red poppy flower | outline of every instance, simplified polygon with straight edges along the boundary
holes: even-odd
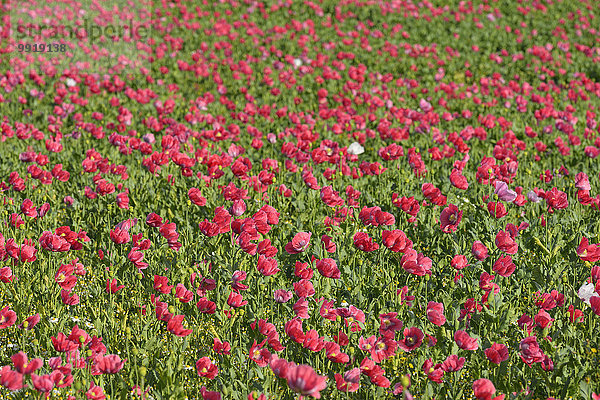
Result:
[[[420,329],[416,327],[411,327],[413,328],[408,328],[404,329],[404,338],[396,344],[404,351],[409,352],[421,346],[424,335]]]
[[[514,272],[516,267],[510,255],[500,257],[494,264],[493,267],[493,271],[500,275],[504,277],[508,277]]]
[[[544,355],[538,344],[535,336],[531,336],[526,338],[521,341],[519,346],[521,351],[520,356],[525,363],[530,367],[534,363],[540,362],[544,359]]]
[[[305,298],[301,298],[293,305],[293,310],[297,317],[304,319],[305,319],[309,318],[308,311],[308,302]]]
[[[503,217],[507,215],[508,213],[503,203],[499,202],[488,202],[487,205],[488,212],[493,216],[498,219]]]
[[[161,293],[166,294],[170,293],[170,292],[173,287],[173,285],[169,285],[168,282],[168,278],[163,276],[155,275],[154,278],[154,286],[153,284],[154,289],[160,292]]]
[[[424,365],[423,363],[422,369],[427,375],[428,379],[434,382],[439,383],[443,383],[443,376],[445,371],[444,370],[441,363],[436,364],[434,365],[430,357],[429,359],[425,360]]]
[[[290,367],[293,367],[294,364],[287,361],[278,357],[273,353],[270,360],[269,365],[274,374],[278,377],[287,380],[287,378]]]
[[[564,209],[568,207],[568,203],[567,194],[558,190],[555,186],[551,190],[546,192],[545,200],[548,206],[548,213],[552,213],[554,209]]]
[[[331,240],[333,239],[329,236],[324,234],[321,238],[321,242],[322,242],[326,251],[330,253],[334,253],[336,250],[336,244]]]
[[[391,337],[384,337],[379,338],[374,344],[372,348],[370,353],[372,358],[374,362],[379,363],[395,355],[396,348],[398,347],[398,343]]]
[[[0,385],[10,390],[14,391],[22,389],[24,387],[23,382],[23,374],[12,370],[10,366],[6,365],[0,369]]]
[[[201,207],[205,206],[207,202],[206,198],[202,196],[200,190],[194,187],[193,187],[189,189],[188,193],[188,197],[192,203],[196,205]]]
[[[305,333],[303,342],[302,343],[303,347],[311,351],[315,352],[319,352],[325,348],[325,342],[323,337],[320,337],[317,331],[312,328]]]
[[[213,302],[204,297],[203,297],[197,302],[196,307],[198,308],[200,312],[207,314],[214,314],[216,311],[216,304]]]
[[[306,279],[302,279],[302,280],[293,284],[296,295],[300,297],[310,297],[314,295],[315,291],[313,285],[310,280]]]
[[[353,236],[354,246],[359,249],[366,252],[370,252],[379,249],[379,244],[375,243],[371,237],[367,233],[363,232],[358,232]]]
[[[110,231],[110,239],[116,244],[122,244],[127,243],[131,240],[130,237],[129,233],[127,230],[119,229],[114,229]]]
[[[465,359],[464,357],[460,357],[460,358],[456,355],[453,354],[448,356],[446,360],[442,363],[442,369],[446,372],[454,372],[458,371],[462,369],[465,363]]]
[[[431,275],[432,260],[421,253],[417,253],[414,249],[408,249],[405,253],[401,260],[401,266],[408,272],[414,275],[421,276],[427,275]]]
[[[382,241],[385,246],[392,251],[396,252],[400,252],[404,253],[407,249],[412,248],[413,243],[410,241],[402,230],[391,230],[393,231],[384,230],[382,233]]]
[[[513,254],[517,253],[518,249],[518,245],[512,238],[509,233],[501,230],[496,236],[495,243],[498,248],[508,254]]]
[[[463,255],[455,255],[451,261],[451,266],[457,270],[460,270],[464,268],[469,265],[467,260],[465,256]]]
[[[222,342],[217,338],[215,337],[213,341],[213,349],[216,353],[221,354],[227,355],[230,354],[231,348],[231,346],[229,342]]]
[[[264,344],[266,343],[266,339],[259,344],[258,345],[255,339],[249,351],[249,358],[255,362],[259,367],[264,367],[268,365],[271,357],[271,353],[267,349],[263,348]]]
[[[234,291],[232,291],[229,296],[227,302],[228,305],[232,307],[238,308],[247,305],[248,303],[247,301],[243,300],[243,297],[238,293]]]
[[[493,343],[491,347],[485,350],[484,352],[487,358],[492,362],[496,364],[500,364],[501,362],[505,361],[509,358],[508,349],[504,344]]]
[[[357,391],[361,385],[357,382],[351,382],[345,379],[341,374],[337,373],[333,376],[336,382],[336,387],[339,391],[351,393]]]
[[[278,267],[277,260],[273,258],[268,258],[263,255],[261,255],[258,260],[257,269],[262,275],[266,276],[270,276],[275,274],[281,270]]]
[[[16,313],[7,306],[6,306],[1,310],[0,311],[0,329],[4,329],[11,326],[15,324],[16,320]]]
[[[324,342],[324,348],[326,352],[326,357],[331,361],[337,363],[344,363],[342,364],[348,363],[350,359],[348,355],[341,351],[340,344],[333,342]]]
[[[453,204],[451,204],[443,210],[440,216],[440,226],[443,232],[447,233],[456,231],[462,217],[462,211],[459,210],[458,207]]]
[[[149,226],[154,227],[159,227],[162,225],[163,221],[162,217],[161,217],[155,213],[149,213],[147,217],[146,222]]]
[[[285,323],[285,331],[288,336],[297,343],[303,343],[305,338],[305,334],[302,330],[302,322],[300,318],[295,318]]]
[[[18,372],[25,375],[28,375],[34,372],[38,369],[43,365],[43,360],[38,358],[29,361],[26,353],[20,351],[12,356],[11,355],[11,360],[12,360],[16,370]]]
[[[209,379],[214,379],[218,373],[218,368],[211,361],[208,357],[202,357],[196,362],[196,366],[197,372],[200,377],[206,377]]]
[[[379,332],[382,336],[387,337],[394,337],[396,331],[402,330],[403,325],[402,321],[396,318],[397,314],[396,312],[392,312],[388,313],[384,313],[379,315],[380,321],[380,325]]]

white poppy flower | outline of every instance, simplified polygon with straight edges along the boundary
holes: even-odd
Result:
[[[353,142],[348,148],[347,150],[348,154],[354,155],[358,155],[364,153],[364,147],[362,146],[357,142]]]
[[[578,297],[588,305],[590,305],[590,301],[591,297],[600,297],[600,295],[599,294],[595,292],[595,285],[592,283],[584,283],[580,288],[578,292]]]

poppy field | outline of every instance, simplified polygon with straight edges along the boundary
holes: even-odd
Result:
[[[592,0],[474,1],[108,0],[8,1],[0,6],[0,398],[111,399],[531,399],[600,399],[600,24],[600,5]]]

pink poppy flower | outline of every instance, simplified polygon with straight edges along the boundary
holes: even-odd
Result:
[[[303,396],[311,396],[317,399],[321,398],[320,392],[326,388],[326,377],[318,375],[311,366],[303,365],[291,365],[287,374],[287,383],[291,390]]]
[[[517,198],[517,194],[514,190],[509,189],[507,183],[503,182],[504,181],[497,180],[495,184],[495,188],[494,193],[502,200],[508,202],[512,202]]]
[[[490,380],[483,378],[473,381],[473,392],[475,396],[478,400],[503,400],[505,396],[501,395],[496,397],[492,397],[496,391],[496,390],[493,384]]]
[[[431,301],[428,304],[426,313],[427,315],[427,319],[432,323],[436,325],[441,326],[445,324],[446,320],[444,314],[444,308],[443,303],[438,303]]]
[[[477,259],[477,260],[481,261],[487,258],[488,256],[488,250],[486,246],[480,241],[475,241],[472,246],[472,253]]]
[[[466,350],[478,350],[478,343],[476,338],[472,338],[468,333],[462,330],[457,330],[454,335],[454,339],[457,344],[461,349]]]
[[[218,373],[218,369],[216,365],[212,363],[208,357],[201,357],[196,363],[196,368],[197,372],[200,377],[206,377],[211,380],[215,378]]]
[[[285,249],[288,254],[296,254],[304,251],[309,246],[310,238],[313,233],[301,232],[296,234],[292,240],[286,244]]]

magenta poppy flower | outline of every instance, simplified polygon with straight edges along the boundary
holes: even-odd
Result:
[[[285,249],[288,254],[296,254],[304,251],[309,245],[310,240],[312,233],[302,232],[296,234],[292,240],[286,244]]]
[[[278,303],[285,303],[291,299],[293,295],[292,291],[288,291],[283,289],[279,289],[274,291],[274,300]]]
[[[502,200],[508,202],[512,202],[517,198],[517,194],[514,190],[509,189],[507,183],[503,182],[504,181],[497,180],[495,184],[495,188],[494,193]]]

